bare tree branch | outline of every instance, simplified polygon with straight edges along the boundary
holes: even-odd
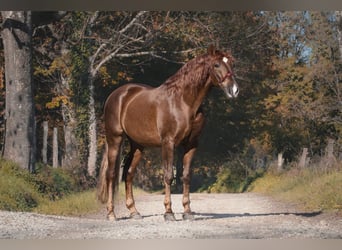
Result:
[[[120,33],[121,33],[121,34],[126,32],[140,17],[141,16],[145,14],[146,13],[148,13],[148,11],[140,11],[131,21],[131,22],[118,32]]]

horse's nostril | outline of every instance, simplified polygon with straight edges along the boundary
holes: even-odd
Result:
[[[232,95],[235,97],[237,97],[239,93],[239,89],[237,85],[238,84],[234,84],[232,88]]]

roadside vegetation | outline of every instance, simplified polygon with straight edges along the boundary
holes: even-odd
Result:
[[[104,206],[96,199],[96,191],[94,182],[80,183],[78,177],[73,172],[59,168],[53,168],[47,165],[39,165],[36,172],[32,174],[26,170],[21,168],[16,164],[10,161],[4,160],[0,158],[0,210],[27,212],[35,212],[45,214],[71,216],[79,216],[99,212]],[[119,189],[119,199],[124,199],[124,184],[121,183]],[[133,188],[136,195],[147,193],[138,188]]]
[[[213,193],[242,192],[255,192],[269,195],[278,200],[290,203],[309,211],[330,211],[342,215],[342,165],[340,161],[327,169],[319,165],[312,165],[304,169],[292,166],[280,172],[271,166],[266,170],[261,169],[254,171],[248,170],[240,160],[223,166],[216,177],[206,178],[202,187],[196,191]],[[71,216],[80,216],[98,212],[104,207],[96,199],[95,184],[90,184],[81,186],[76,182],[77,178],[72,173],[62,169],[58,169],[47,166],[39,166],[36,173],[32,174],[20,168],[12,162],[0,159],[0,210],[34,212],[48,214]],[[119,193],[120,198],[124,199],[124,185],[120,184]],[[135,194],[143,194],[148,193],[135,186]]]
[[[272,168],[268,171],[260,178],[253,182],[248,189],[248,191],[256,192],[270,195],[276,199],[297,205],[303,209],[310,210],[335,212],[342,215],[342,161],[329,168],[328,169],[319,165],[312,165],[304,169],[300,169],[297,167],[293,167],[287,170],[280,172],[276,171]]]
[[[92,184],[81,185],[74,174],[64,169],[40,165],[33,175],[26,170],[21,168],[16,164],[12,162],[0,159],[0,210],[36,212],[48,214],[65,215],[80,215],[97,211],[102,207],[97,201],[95,195],[95,191]]]

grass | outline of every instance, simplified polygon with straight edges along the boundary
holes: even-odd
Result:
[[[39,204],[43,200],[43,196],[38,192],[33,180],[28,172],[20,170],[16,165],[8,161],[0,160],[0,209],[11,211],[30,211]]]
[[[12,211],[30,211],[47,214],[79,216],[100,211],[104,207],[96,200],[96,189],[90,189],[80,192],[74,185],[73,177],[62,171],[61,169],[57,170],[46,167],[42,167],[39,173],[35,174],[31,174],[27,171],[19,168],[16,164],[0,159],[0,209]],[[329,171],[313,167],[303,170],[299,170],[294,167],[289,170],[282,173],[277,173],[273,171],[269,171],[252,182],[248,187],[248,191],[257,192],[267,194],[284,201],[299,205],[308,210],[317,210],[336,211],[342,215],[342,172],[340,166],[329,170]],[[120,182],[119,193],[119,199],[124,201],[125,193],[124,184]],[[139,188],[134,188],[134,195],[140,195],[147,193]]]
[[[33,211],[38,213],[47,214],[69,216],[79,216],[100,211],[102,205],[97,201],[96,196],[96,190],[90,190],[82,192],[71,194],[59,200],[55,201],[50,201],[46,200],[37,206]]]
[[[101,204],[97,199],[96,195],[96,191],[97,190],[93,189],[88,191],[80,192],[68,195],[59,200],[55,201],[47,201],[43,202],[36,207],[33,211],[38,213],[47,214],[69,216],[80,216],[95,213],[100,211],[105,205]],[[124,200],[125,194],[124,183],[120,183],[118,196],[120,200]],[[134,195],[138,195],[145,194],[146,192],[138,188],[134,187],[133,189]]]
[[[257,192],[267,194],[284,201],[299,205],[304,209],[311,210],[336,211],[340,214],[342,214],[342,171],[337,169],[333,169],[329,171],[316,170],[310,169],[300,170],[296,169],[292,169],[281,174],[277,174],[271,171],[267,173],[262,177],[258,179],[250,186],[249,191]]]
[[[96,199],[96,192],[95,188],[84,191],[79,191],[79,187],[75,184],[75,180],[70,174],[62,169],[56,169],[46,166],[39,166],[39,171],[35,174],[31,174],[27,171],[20,168],[15,164],[9,161],[4,160],[0,158],[0,210],[34,212],[53,215],[76,216],[81,216],[87,214],[99,212],[104,206]],[[124,199],[125,195],[124,183],[120,183],[119,192],[120,199]],[[134,188],[134,194],[138,195],[146,193],[138,188]]]

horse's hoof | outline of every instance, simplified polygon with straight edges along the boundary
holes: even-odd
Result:
[[[131,214],[130,217],[132,219],[139,220],[143,218],[140,214],[141,213],[135,212]]]
[[[117,220],[115,216],[116,215],[107,215],[107,220],[110,221],[116,221]]]
[[[184,221],[185,220],[191,221],[195,220],[194,213],[190,212],[186,212],[188,213],[184,213],[182,217]]]
[[[173,213],[165,213],[164,216],[164,220],[167,221],[176,221],[175,217]]]

